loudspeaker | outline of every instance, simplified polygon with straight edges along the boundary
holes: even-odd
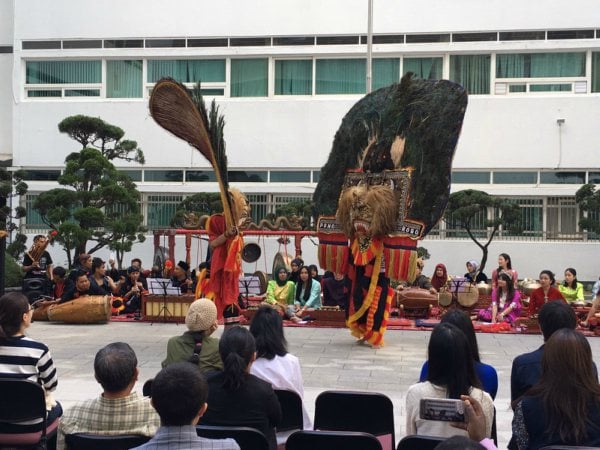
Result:
[[[22,292],[28,299],[30,303],[32,303],[37,300],[39,300],[44,293],[46,285],[46,280],[39,278],[27,278],[23,279],[22,288]]]

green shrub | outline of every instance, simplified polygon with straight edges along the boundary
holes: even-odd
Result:
[[[5,252],[5,287],[20,287],[22,284],[22,279],[23,275],[19,263],[16,262],[12,256]]]

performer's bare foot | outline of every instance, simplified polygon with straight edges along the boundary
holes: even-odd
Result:
[[[361,345],[365,343],[366,341],[367,340],[363,337],[356,339],[356,344]]]

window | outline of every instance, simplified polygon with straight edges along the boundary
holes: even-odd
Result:
[[[542,53],[520,54],[496,54],[496,78],[538,78],[547,77],[551,78],[560,77],[581,77],[585,76],[585,62],[586,56],[584,52],[579,53]]]
[[[187,39],[187,47],[228,47],[228,38],[208,38],[206,39]]]
[[[181,47],[185,47],[186,43],[185,39],[145,39],[145,48],[160,48]]]
[[[599,184],[600,184],[600,172],[589,172],[588,175],[588,183]]]
[[[494,172],[493,179],[493,184],[537,184],[537,172]]]
[[[22,41],[22,50],[40,50],[57,49],[61,49],[61,41]]]
[[[452,42],[466,42],[489,41],[497,41],[498,36],[496,32],[483,32],[479,33],[452,33]]]
[[[269,212],[269,207],[268,194],[246,194],[247,199],[251,209],[250,213],[253,222],[258,224],[262,220],[266,217]]]
[[[230,46],[271,46],[271,37],[252,37],[250,38],[230,38]]]
[[[26,229],[29,230],[39,230],[48,229],[49,227],[44,223],[40,214],[33,206],[38,195],[39,194],[26,194],[25,198],[26,206],[26,217],[25,215]]]
[[[183,195],[149,195],[147,199],[148,214],[147,225],[150,230],[160,228],[169,227],[172,219],[174,216],[178,205],[183,199]]]
[[[514,32],[499,32],[499,40],[502,41],[528,40],[545,40],[545,31],[518,31]]]
[[[600,92],[600,52],[592,52],[592,81],[591,92],[595,93]]]
[[[100,89],[102,81],[102,71],[101,60],[91,61],[26,61],[26,91],[28,97],[100,96]]]
[[[273,37],[273,45],[278,46],[282,46],[311,45],[315,44],[315,36],[298,36],[296,37]]]
[[[490,55],[450,55],[450,79],[462,85],[467,90],[469,94],[490,94],[490,63],[491,59]]]
[[[578,209],[574,197],[549,197],[547,205],[547,239],[568,238],[576,238],[578,217]]]
[[[317,36],[317,45],[354,45],[359,43],[359,36],[353,35],[348,36]]]
[[[183,182],[183,170],[144,170],[144,181],[149,182]]]
[[[131,170],[117,169],[121,175],[122,174],[128,176],[132,181],[137,182],[141,182],[142,180],[142,170]]]
[[[373,90],[390,85],[399,81],[399,58],[379,58],[377,59],[373,59],[372,64],[372,88]]]
[[[102,40],[74,40],[70,41],[65,39],[62,44],[64,49],[85,49],[98,48],[102,48]]]
[[[42,170],[28,169],[25,173],[24,180],[29,181],[56,181],[61,174],[61,170]]]
[[[490,184],[490,172],[452,172],[452,183],[465,184]]]
[[[143,40],[139,39],[137,40],[104,40],[104,48],[143,48],[143,44],[144,44]]]
[[[443,61],[443,57],[436,57],[432,58],[403,58],[403,75],[409,72],[413,72],[416,78],[437,80],[442,79]]]
[[[320,170],[315,170],[317,171],[312,171],[312,182],[314,183],[318,183],[320,179]]]
[[[182,83],[195,83],[199,81],[203,83],[216,82],[225,82],[225,60],[220,59],[216,60],[148,60],[147,74],[148,82],[154,83],[164,77],[170,77]]]
[[[318,59],[316,62],[316,94],[364,94],[366,91],[366,59]]]
[[[594,30],[589,30],[555,30],[547,32],[547,39],[551,40],[556,39],[594,39]]]
[[[311,95],[312,91],[312,60],[275,60],[275,95]]]
[[[142,60],[108,60],[106,64],[106,74],[107,78],[106,83],[106,94],[108,98],[142,98]]]
[[[543,199],[537,198],[518,198],[516,199],[507,199],[508,201],[519,205],[521,214],[520,221],[512,227],[519,230],[519,235],[523,235],[531,237],[543,237],[543,214],[544,210],[543,203]],[[503,236],[510,234],[510,230],[505,227],[502,231]]]
[[[267,97],[268,75],[268,61],[265,57],[260,59],[231,59],[231,97]]]
[[[482,207],[474,216],[470,223],[470,228],[471,232],[474,236],[479,238],[487,236],[487,228],[486,224],[487,218],[487,208]],[[446,227],[446,237],[453,238],[464,238],[469,237],[468,233],[464,230],[461,221],[453,217],[452,214],[448,214],[444,220]]]
[[[450,34],[417,34],[413,35],[409,34],[406,37],[406,43],[429,43],[446,42],[450,42]]]
[[[404,43],[404,35],[373,35],[373,44],[391,44]],[[367,44],[367,36],[362,35],[361,38],[361,44]]]
[[[585,184],[585,172],[540,172],[540,183],[545,184]]]
[[[306,183],[310,182],[310,171],[276,171],[272,170],[270,173],[270,182],[300,183]]]
[[[216,182],[216,176],[214,171],[193,171],[187,170],[185,176],[186,182]]]
[[[267,181],[268,171],[228,171],[228,177],[230,182],[259,182],[266,183]]]

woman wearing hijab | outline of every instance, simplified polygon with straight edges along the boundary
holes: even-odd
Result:
[[[265,302],[272,306],[280,306],[283,311],[288,305],[293,305],[295,296],[295,285],[292,281],[288,280],[288,274],[287,269],[283,266],[277,268],[274,274],[274,279],[269,281],[268,283]]]
[[[484,273],[479,271],[479,262],[476,260],[470,260],[466,262],[467,273],[463,276],[466,278],[472,283],[476,283],[476,284],[481,282],[488,283],[488,277]]]
[[[431,279],[431,284],[434,289],[438,292],[445,287],[449,279],[445,265],[440,263],[436,265],[433,275]]]

